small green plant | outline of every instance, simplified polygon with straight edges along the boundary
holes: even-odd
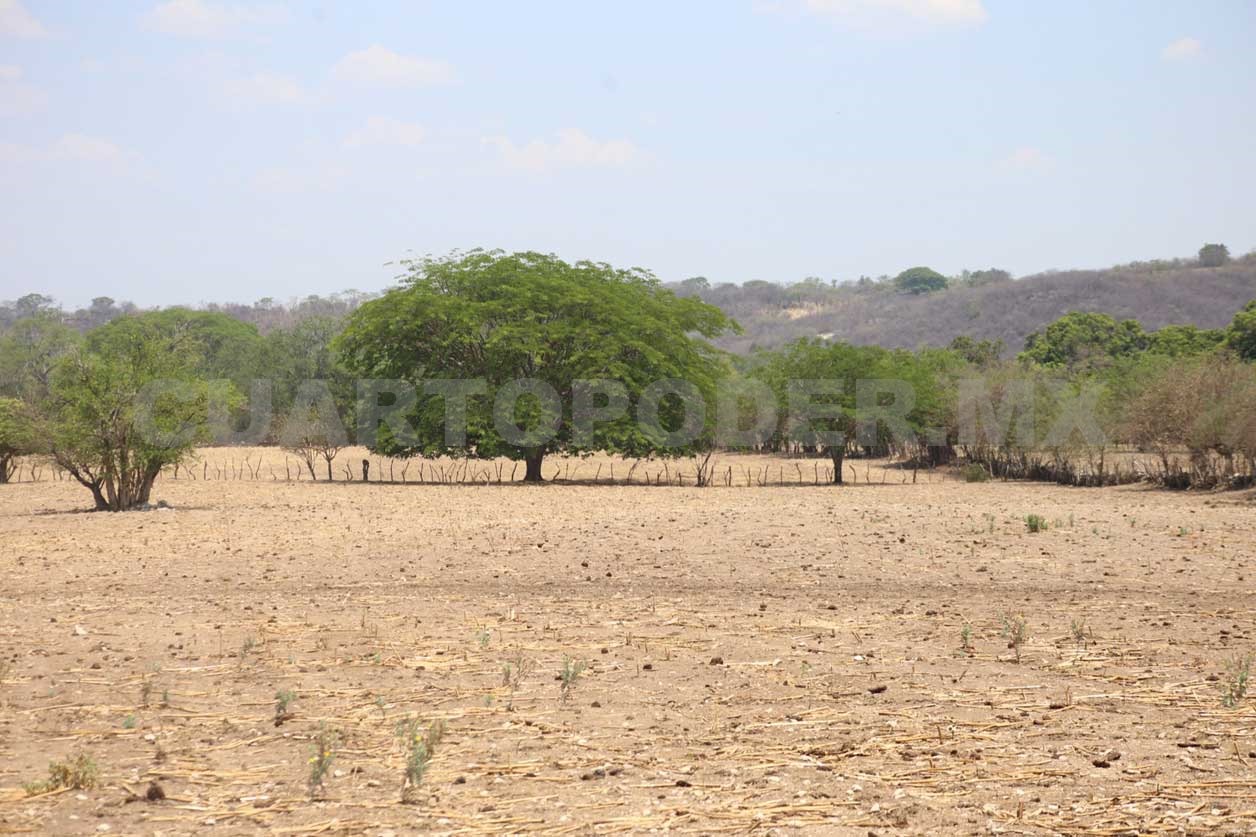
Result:
[[[445,730],[444,722],[439,719],[433,722],[424,730],[418,719],[412,717],[398,724],[398,733],[405,745],[407,757],[404,770],[401,797],[402,803],[411,804],[414,800],[414,794],[420,786]]]
[[[962,469],[961,474],[965,482],[970,483],[980,483],[989,481],[990,475],[984,466],[977,463],[970,463]]]
[[[1252,658],[1249,654],[1241,657],[1234,657],[1227,662],[1222,700],[1223,706],[1230,708],[1236,707],[1246,695],[1249,682]]]
[[[123,720],[122,725],[124,729],[131,730],[136,728],[137,724],[137,717],[133,714],[128,714]]]
[[[296,698],[296,692],[290,689],[284,689],[278,691],[275,696],[275,702],[274,722],[277,727],[293,716],[289,711],[289,706]]]
[[[502,668],[502,686],[509,688],[507,711],[513,711],[513,702],[515,694],[521,683],[531,671],[532,665],[521,653],[515,656],[514,660],[503,663]]]
[[[334,731],[328,728],[325,724],[321,724],[311,757],[308,759],[309,773],[307,782],[310,795],[313,799],[325,789],[325,780],[335,759],[335,750],[338,742]]]
[[[1020,615],[1012,616],[1007,614],[1003,618],[1003,629],[1002,634],[1008,641],[1008,647],[1013,649],[1017,663],[1021,662],[1021,649],[1028,638],[1028,632],[1026,620]]]
[[[153,687],[153,683],[151,675],[144,675],[141,685],[140,692],[140,701],[142,706],[149,707]]]
[[[84,753],[78,753],[66,762],[52,762],[49,766],[49,776],[45,781],[30,783],[24,786],[25,793],[32,796],[62,789],[80,790],[94,788],[99,780],[99,769],[92,757]]]
[[[960,633],[961,649],[965,654],[973,654],[972,631],[970,624],[964,624],[961,629]]]
[[[480,649],[487,649],[491,639],[491,632],[487,629],[483,629],[476,634],[476,640]]]
[[[990,513],[985,513],[983,516],[987,524],[987,533],[992,535],[995,531],[996,516]]]
[[[1070,625],[1070,632],[1073,640],[1078,647],[1085,648],[1087,643],[1087,637],[1088,629],[1085,623],[1076,619],[1072,619]]]
[[[579,678],[587,668],[587,663],[583,661],[575,661],[565,657],[559,674],[560,686],[560,703],[566,703]]]
[[[1024,519],[1029,533],[1037,533],[1048,530],[1049,526],[1048,521],[1042,516],[1035,514],[1030,514]]]

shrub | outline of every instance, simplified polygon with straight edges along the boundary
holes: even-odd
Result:
[[[985,467],[977,463],[970,463],[962,469],[961,474],[965,482],[970,483],[975,483],[986,482],[990,479],[990,475]]]

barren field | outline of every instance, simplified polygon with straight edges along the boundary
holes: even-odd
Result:
[[[173,510],[91,514],[86,490],[51,478],[0,487],[0,833],[591,834],[638,832],[828,834],[1256,834],[1256,703],[1228,663],[1256,650],[1256,508],[1250,495],[983,483],[856,464],[858,483],[841,488],[811,484],[814,463],[743,457],[720,460],[716,487],[581,484],[602,463],[580,462],[567,485],[417,484],[413,465],[406,484],[286,481],[282,452],[255,451],[247,479],[221,467],[241,452],[205,451],[206,464],[159,482],[155,494]],[[408,718],[445,722],[445,734],[410,805],[400,802],[405,755],[396,725]],[[92,788],[41,790],[51,764],[83,754],[96,762],[100,781]],[[323,787],[310,790],[311,757],[321,728],[336,741]],[[563,660],[588,666],[562,689]],[[1028,514],[1044,517],[1047,531],[1028,532]],[[634,478],[662,470],[650,462]]]

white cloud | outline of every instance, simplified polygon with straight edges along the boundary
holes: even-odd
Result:
[[[36,147],[7,143],[0,145],[0,162],[21,163],[68,161],[114,164],[123,163],[138,158],[135,154],[127,151],[107,139],[76,133],[67,133],[48,146]]]
[[[929,24],[981,24],[989,17],[982,0],[805,0],[805,7],[808,12],[847,20],[864,21],[870,18],[893,16],[905,17]]]
[[[1016,149],[1006,156],[998,161],[998,167],[1007,170],[1017,170],[1022,171],[1043,169],[1050,164],[1050,159],[1040,148],[1025,146]]]
[[[260,73],[249,77],[225,82],[224,89],[227,96],[237,103],[266,104],[300,104],[310,101],[312,97],[299,83],[291,78],[264,73]]]
[[[644,156],[643,152],[630,140],[620,139],[601,142],[575,128],[558,132],[556,142],[534,140],[522,146],[516,146],[509,138],[500,136],[485,138],[484,143],[495,148],[507,166],[528,171],[541,171],[566,167],[622,167],[640,161]]]
[[[1193,37],[1183,37],[1167,45],[1161,52],[1162,59],[1172,61],[1182,61],[1191,59],[1199,55],[1203,49],[1201,41]]]
[[[128,155],[118,146],[107,139],[74,133],[64,135],[53,144],[49,151],[49,156],[54,159],[62,159],[101,162],[117,161]]]
[[[37,38],[43,36],[47,33],[42,24],[27,11],[20,0],[0,0],[0,35],[7,35],[22,38]]]
[[[380,45],[373,45],[364,49],[351,52],[338,61],[332,68],[332,77],[338,80],[363,84],[387,86],[428,86],[452,83],[455,79],[454,69],[447,63],[437,60],[400,55]]]
[[[420,125],[402,122],[388,117],[372,116],[367,121],[365,126],[349,134],[344,141],[345,147],[356,148],[370,146],[399,146],[412,147],[420,145],[425,140],[426,132]]]
[[[0,115],[6,116],[27,113],[38,109],[46,103],[46,96],[43,91],[22,81],[23,72],[20,67],[12,65],[0,65]]]
[[[248,6],[222,4],[197,0],[168,0],[154,7],[145,18],[147,25],[154,30],[174,35],[193,37],[211,37],[224,34],[235,28],[248,25],[280,23],[287,19],[287,11],[282,7],[269,4]]]
[[[333,165],[298,164],[293,166],[268,168],[261,171],[254,177],[254,186],[259,190],[270,193],[286,194],[306,192],[329,192],[337,190],[349,180],[349,171],[345,168]]]

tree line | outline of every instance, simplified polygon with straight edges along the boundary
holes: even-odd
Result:
[[[1148,478],[1172,487],[1249,485],[1256,470],[1256,300],[1246,305],[1224,329],[1171,326],[1153,330],[1099,313],[1071,313],[1032,335],[1014,360],[997,341],[957,338],[947,348],[891,349],[810,337],[773,349],[732,356],[713,343],[740,330],[738,323],[714,305],[667,287],[647,271],[593,262],[568,263],[549,255],[480,250],[404,262],[397,286],[335,315],[317,315],[267,331],[222,312],[179,308],[123,313],[82,332],[46,306],[25,311],[0,332],[0,481],[10,477],[17,456],[44,456],[90,491],[96,508],[118,510],[147,504],[159,474],[214,439],[283,444],[298,453],[314,478],[320,456],[329,465],[340,447],[355,441],[385,456],[505,457],[524,463],[526,481],[541,481],[545,455],[696,456],[700,481],[713,450],[737,448],[828,457],[837,483],[849,456],[893,456],[915,468],[962,462],[972,478],[1032,478],[1087,485]],[[1121,461],[1129,450],[1144,454],[1138,467]]]

